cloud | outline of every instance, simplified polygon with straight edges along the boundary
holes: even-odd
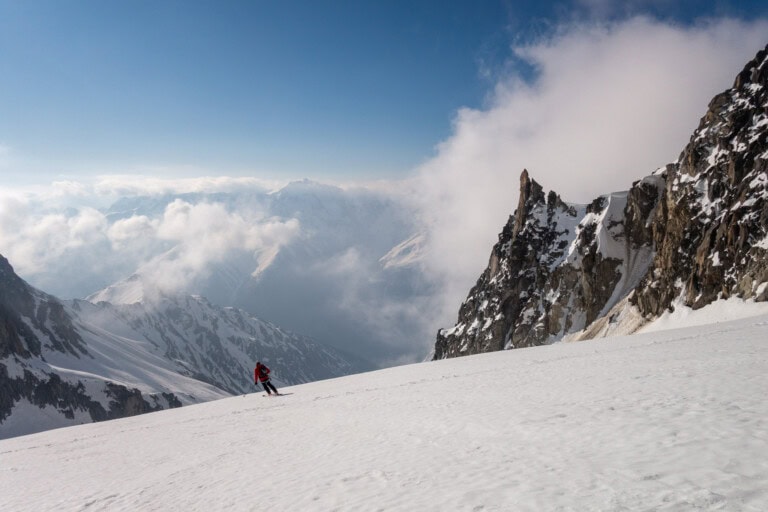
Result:
[[[235,251],[249,251],[256,262],[254,272],[262,271],[272,262],[280,247],[289,243],[300,232],[298,219],[263,219],[245,218],[240,212],[230,212],[223,204],[206,202],[193,204],[177,198],[166,207],[162,218],[157,223],[145,218],[132,218],[118,225],[116,236],[142,237],[153,232],[155,239],[172,243],[173,250],[145,266],[141,274],[167,293],[186,290],[194,280],[209,275],[211,264],[224,262]]]
[[[46,183],[12,185],[13,179],[0,188],[0,195],[26,196],[34,200],[51,204],[51,206],[79,206],[86,202],[91,206],[108,207],[116,198],[127,197],[152,197],[183,194],[196,194],[235,193],[247,191],[266,193],[278,190],[287,184],[286,180],[267,179],[254,177],[203,175],[197,177],[171,178],[161,178],[155,177],[164,170],[160,167],[153,173],[153,168],[142,168],[147,174],[137,171],[131,174],[103,174],[78,179],[52,180]],[[0,168],[11,167],[12,148],[0,143]],[[9,177],[22,176],[22,171],[9,171]]]
[[[422,359],[431,348],[434,320],[425,315],[432,298],[430,284],[422,280],[422,274],[412,267],[384,269],[377,258],[371,258],[367,247],[349,247],[302,268],[290,269],[299,280],[283,279],[280,284],[287,289],[299,285],[301,297],[318,297],[319,301],[310,307],[301,307],[301,315],[308,315],[311,320],[326,325],[323,329],[333,332],[332,343],[343,350],[362,355],[379,365],[388,366],[413,362]]]
[[[124,250],[133,247],[137,244],[142,244],[154,238],[157,232],[159,222],[144,215],[135,215],[126,219],[119,219],[110,226],[107,233],[114,250]]]
[[[268,221],[262,224],[255,224],[250,220],[246,220],[240,213],[228,211],[224,205],[219,203],[205,203],[192,204],[177,198],[166,207],[162,220],[157,229],[157,236],[161,239],[170,240],[196,246],[209,255],[209,259],[219,258],[232,248],[239,247],[251,250],[256,250],[265,244],[284,243],[292,237],[299,224],[293,219],[286,222],[278,221]]]
[[[96,246],[106,241],[107,221],[103,214],[93,208],[85,207],[70,213],[46,213],[35,210],[29,201],[16,197],[7,196],[0,198],[0,250],[14,265],[18,272],[32,274],[45,271],[47,267],[58,261],[67,251]]]
[[[91,193],[90,187],[82,182],[68,180],[64,181],[53,181],[50,188],[50,198],[60,197],[83,198],[89,196]]]
[[[21,275],[34,280],[47,291],[67,297],[84,295],[95,291],[94,286],[102,287],[133,272],[144,263],[152,280],[163,286],[166,291],[181,290],[191,281],[208,272],[211,264],[220,262],[236,251],[248,253],[252,271],[263,270],[271,263],[280,248],[290,242],[300,232],[297,219],[264,218],[251,207],[237,212],[229,211],[223,204],[204,202],[194,204],[178,199],[167,205],[160,216],[136,215],[111,221],[103,212],[91,207],[62,207],[60,202],[52,206],[47,201],[61,193],[72,194],[71,198],[88,202],[87,190],[72,182],[62,182],[40,194],[0,194],[0,253],[7,257]],[[80,282],[85,290],[73,285]]]
[[[251,177],[204,176],[191,178],[167,179],[138,174],[125,175],[116,174],[97,177],[92,189],[96,194],[110,196],[156,196],[170,194],[236,192],[248,189],[253,189],[259,191],[269,191],[276,190],[285,185],[285,181],[263,179]]]
[[[675,8],[681,4],[680,0],[576,0],[577,13],[580,6],[588,15],[598,19],[605,19],[612,16],[626,16],[640,14],[649,10],[657,9],[662,12],[666,12]]]
[[[455,117],[452,135],[438,146],[436,156],[418,169],[417,203],[429,238],[425,266],[442,284],[443,305],[436,317],[445,324],[454,320],[459,304],[486,265],[490,250],[507,218],[517,205],[520,172],[525,168],[546,188],[559,192],[565,201],[586,202],[603,193],[627,189],[633,182],[678,157],[712,96],[730,86],[737,72],[764,45],[768,24],[765,20],[750,22],[723,20],[686,28],[639,17],[612,24],[576,24],[563,27],[550,37],[531,44],[511,48],[515,58],[535,69],[535,78],[528,81],[514,74],[498,82],[485,110],[460,109]]]
[[[229,251],[247,251],[253,272],[266,268],[274,258],[278,249],[299,232],[298,220],[263,218],[258,204],[232,204],[230,209],[240,209],[240,213],[230,213],[223,205],[210,203],[192,204],[181,201],[174,202],[158,215],[135,215],[122,218],[105,215],[107,208],[116,198],[133,196],[152,197],[167,194],[235,192],[240,193],[253,191],[262,196],[279,182],[250,178],[206,177],[186,179],[160,179],[137,176],[110,176],[91,181],[56,181],[45,187],[0,189],[0,253],[9,258],[17,272],[47,291],[63,297],[82,297],[129,275],[141,266],[174,248],[173,259],[181,268],[178,272],[171,271],[166,263],[154,276],[161,276],[166,288],[183,288],[184,283],[206,273],[208,263],[221,261]]]

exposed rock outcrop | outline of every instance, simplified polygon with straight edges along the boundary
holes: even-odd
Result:
[[[514,216],[510,217],[491,253],[489,265],[461,307],[457,324],[453,329],[439,331],[435,351],[435,359],[504,349],[539,345],[562,338],[566,334],[581,330],[606,313],[635,286],[650,264],[652,256],[652,232],[647,219],[656,209],[662,193],[663,177],[652,176],[636,183],[630,191],[601,196],[588,205],[566,204],[553,192],[545,195],[541,187],[524,171],[521,176],[519,205]]]
[[[768,202],[768,51],[762,50],[737,77],[732,88],[712,100],[706,113],[677,162],[668,166],[664,201],[653,221],[654,240],[657,250],[652,272],[647,275],[631,300],[645,316],[660,315],[680,295],[685,304],[697,309],[717,299],[734,296],[768,300],[765,284],[768,280]]]
[[[714,98],[679,160],[633,184],[629,191],[601,196],[588,205],[565,204],[555,192],[546,193],[524,170],[521,177],[519,205],[499,236],[488,265],[460,309],[456,326],[438,331],[434,359],[549,343],[570,336],[583,339],[605,332],[604,325],[615,320],[612,308],[634,307],[638,317],[650,319],[673,307],[676,301],[697,309],[718,299],[735,296],[763,301],[768,299],[768,51],[764,49],[738,75],[732,88]]]
[[[101,392],[88,391],[82,381],[61,377],[47,359],[59,355],[69,358],[93,358],[86,348],[86,343],[63,303],[51,296],[34,289],[16,275],[6,258],[0,256],[0,438],[4,437],[2,426],[19,403],[27,403],[40,410],[49,409],[48,416],[60,416],[73,422],[102,421],[182,405],[174,393],[143,394],[137,389],[130,389],[123,385],[107,381],[101,383]],[[19,427],[16,432],[24,432],[26,427]],[[35,431],[34,426],[30,426],[28,431]],[[25,420],[17,418],[17,423]]]
[[[35,291],[16,274],[7,259],[0,255],[0,360],[10,355],[15,355],[22,358],[41,356],[44,345],[53,350],[65,351],[77,357],[87,354],[82,338],[72,324],[71,320],[65,313],[61,302],[49,295]]]

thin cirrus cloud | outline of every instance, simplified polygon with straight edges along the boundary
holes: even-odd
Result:
[[[639,17],[611,24],[577,24],[565,26],[543,41],[512,48],[514,57],[536,70],[534,78],[527,81],[514,74],[498,82],[485,110],[460,109],[455,117],[452,135],[438,146],[435,157],[417,169],[417,203],[428,237],[424,266],[442,285],[439,311],[434,316],[445,324],[453,320],[461,301],[483,269],[499,231],[517,205],[520,173],[525,168],[546,190],[555,190],[567,202],[588,202],[599,195],[628,188],[635,181],[677,158],[714,95],[729,87],[742,66],[764,46],[768,25],[765,19],[751,22],[724,19],[686,28]]]

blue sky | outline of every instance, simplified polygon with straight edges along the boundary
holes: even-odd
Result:
[[[0,1],[0,184],[86,177],[93,174],[153,173],[175,177],[198,175],[255,175],[270,178],[386,179],[403,177],[434,154],[436,145],[450,136],[457,109],[464,106],[482,109],[501,76],[516,74],[530,79],[530,70],[511,58],[510,47],[543,38],[575,20],[616,20],[641,13],[679,26],[700,22],[701,18],[729,16],[749,20],[768,14],[766,2],[643,0],[624,2],[585,0],[567,2],[485,1],[322,1],[318,0],[226,2],[210,1]]]

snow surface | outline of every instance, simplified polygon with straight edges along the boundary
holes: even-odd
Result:
[[[420,263],[424,257],[426,240],[426,236],[422,234],[415,234],[393,248],[379,260],[385,269],[411,266]]]
[[[253,394],[120,420],[67,428],[0,441],[0,509],[18,511],[117,510],[278,510],[527,511],[555,510],[768,511],[768,314],[723,323],[598,340],[558,344],[399,367],[282,389],[286,396],[269,398]]]
[[[676,328],[699,326],[719,323],[768,313],[768,302],[758,302],[733,297],[726,300],[720,299],[700,309],[696,310],[684,305],[683,300],[679,299],[673,304],[674,312],[667,311],[651,323],[640,328],[638,332],[651,332]]]

